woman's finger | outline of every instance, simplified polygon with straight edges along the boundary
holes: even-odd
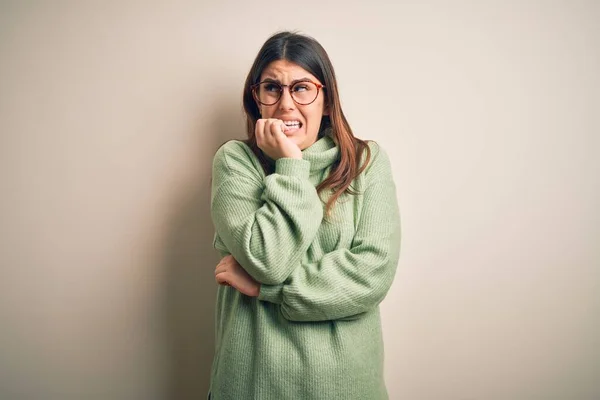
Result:
[[[267,119],[263,128],[263,139],[266,146],[271,147],[273,146],[273,140],[271,132],[271,124],[272,126],[274,120],[272,119]]]
[[[271,119],[268,128],[268,132],[266,126],[264,131],[266,131],[265,135],[269,137],[273,146],[278,148],[279,144],[278,143],[284,130],[285,126],[282,120],[278,119]]]
[[[215,276],[215,279],[218,284],[224,285],[231,286],[227,278],[227,275],[223,273],[222,273]]]
[[[215,270],[215,275],[218,275],[216,274],[227,272],[228,268],[228,266],[226,263],[222,263],[218,265]]]
[[[269,132],[273,141],[273,143],[277,143],[280,138],[281,135],[283,135],[284,130],[286,127],[283,121],[278,119],[273,119],[272,122],[269,127]]]
[[[266,121],[265,119],[260,119],[256,122],[255,130],[255,134],[257,145],[261,148],[263,147],[261,147],[263,144],[265,139],[264,136],[264,129]]]

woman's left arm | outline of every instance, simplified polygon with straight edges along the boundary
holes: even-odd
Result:
[[[282,285],[260,285],[259,300],[280,304],[282,313],[286,319],[297,321],[313,321],[343,319],[351,319],[374,309],[385,297],[393,281],[399,260],[401,231],[400,226],[400,217],[395,186],[388,157],[381,149],[377,149],[367,177],[368,184],[363,193],[364,199],[362,213],[351,248],[336,250],[325,255],[320,260],[310,263],[302,263]]]

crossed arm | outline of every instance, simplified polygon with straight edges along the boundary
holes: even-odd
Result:
[[[267,176],[263,185],[258,178],[248,176],[229,149],[224,149],[227,175],[219,168],[219,159],[215,157],[213,180],[212,215],[220,245],[232,252],[219,263],[215,272],[218,283],[231,285],[247,295],[257,296],[259,300],[279,304],[285,318],[296,321],[312,321],[355,318],[375,308],[385,296],[393,280],[399,256],[400,222],[395,188],[387,156],[380,148],[374,148],[371,167],[367,169],[368,183],[362,192],[363,205],[355,236],[350,248],[334,250],[315,262],[303,262],[302,257],[314,239],[322,219],[322,205],[314,187],[308,180],[306,160],[278,159],[275,174]]]

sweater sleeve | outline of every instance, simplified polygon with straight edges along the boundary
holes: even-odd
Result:
[[[371,167],[365,171],[366,186],[362,194],[363,198],[362,212],[352,244],[350,248],[338,249],[324,255],[320,260],[313,262],[303,262],[282,285],[261,285],[259,300],[280,304],[282,313],[286,319],[296,321],[314,321],[357,318],[361,315],[372,310],[383,300],[389,289],[395,275],[400,251],[400,218],[395,186],[392,175],[389,160],[385,152],[380,147],[378,154],[374,154]]]
[[[320,226],[323,216],[323,204],[313,184],[309,181],[310,163],[303,159],[281,158],[276,160],[275,172],[263,178],[254,165],[239,141],[229,141],[218,149],[213,160],[211,194],[211,215],[219,240],[247,272],[256,280],[265,284],[280,284],[289,276],[311,244]]]

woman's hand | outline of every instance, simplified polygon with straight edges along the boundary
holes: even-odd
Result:
[[[218,284],[231,286],[243,294],[252,297],[257,297],[260,292],[260,283],[253,279],[242,267],[235,259],[232,255],[227,255],[220,261],[215,270],[215,279]]]
[[[302,159],[302,154],[300,149],[297,144],[287,137],[284,133],[288,128],[281,119],[260,119],[256,121],[255,134],[257,145],[260,149],[272,159],[276,160],[284,157]]]

